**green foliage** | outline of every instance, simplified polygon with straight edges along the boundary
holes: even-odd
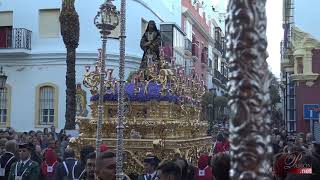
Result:
[[[202,101],[204,106],[207,107],[209,104],[213,104],[214,98],[214,97],[213,93],[209,92],[206,92],[202,97]]]
[[[270,72],[271,80],[270,86],[269,88],[271,104],[271,117],[273,124],[278,124],[275,126],[280,126],[282,119],[282,113],[280,109],[277,106],[278,103],[281,103],[281,99],[279,89],[280,85],[275,76]]]
[[[214,99],[214,103],[215,107],[226,107],[228,103],[228,98],[224,96],[218,96]]]

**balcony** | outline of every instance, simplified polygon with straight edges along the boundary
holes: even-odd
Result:
[[[24,28],[13,28],[11,29],[7,28],[9,29],[0,30],[0,54],[3,55],[27,55],[30,53],[31,49],[31,36],[32,32],[31,31]]]
[[[204,48],[201,54],[201,62],[202,68],[207,68],[208,66],[208,56],[207,49]]]
[[[199,59],[199,48],[197,44],[196,43],[192,43],[192,57],[193,57],[195,61]]]
[[[225,85],[227,84],[228,80],[229,79],[222,74],[216,69],[214,71],[214,77],[212,79],[213,83],[215,83],[221,85],[222,87],[226,87]]]
[[[185,38],[185,46],[184,51],[185,49],[184,53],[185,51],[185,55],[190,56],[192,56],[192,51],[193,47],[192,46],[192,42],[187,38]]]
[[[215,48],[220,52],[221,52],[222,55],[223,53],[223,47],[221,42],[217,40],[215,42]]]

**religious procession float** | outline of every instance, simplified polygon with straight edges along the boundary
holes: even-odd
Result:
[[[130,78],[125,84],[125,111],[124,132],[123,136],[124,140],[124,163],[125,173],[130,174],[135,173],[140,174],[143,170],[143,160],[148,153],[155,155],[161,159],[170,159],[178,155],[182,156],[195,163],[201,152],[208,152],[210,148],[211,138],[207,136],[207,131],[208,127],[207,122],[201,120],[201,101],[202,97],[205,92],[205,86],[204,81],[193,72],[189,73],[185,72],[184,67],[176,65],[174,61],[169,62],[164,59],[164,54],[160,46],[161,38],[154,22],[150,21],[146,31],[140,43],[144,53],[139,70],[130,74]],[[110,69],[106,71],[106,78],[104,83],[103,110],[104,119],[102,125],[102,143],[106,144],[112,149],[116,149],[117,136],[116,125],[117,127],[119,83],[112,75],[113,71]],[[84,85],[90,88],[92,95],[90,100],[91,118],[77,118],[77,122],[80,130],[80,134],[73,143],[73,146],[78,149],[82,146],[88,144],[95,145],[96,141],[96,134],[98,118],[99,83],[100,77],[97,71],[89,72],[89,68],[87,72],[84,76]]]

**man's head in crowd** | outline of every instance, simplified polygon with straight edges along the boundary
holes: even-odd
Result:
[[[159,166],[158,170],[158,174],[159,180],[182,180],[181,171],[180,167],[175,163],[171,161],[167,161],[169,162],[165,162]]]
[[[11,140],[9,141],[7,141],[5,145],[5,148],[7,152],[10,152],[14,154],[17,152],[17,145],[15,141]]]
[[[86,160],[85,169],[87,174],[85,175],[87,175],[87,179],[95,179],[95,169],[96,153],[94,152],[92,152],[86,156]]]
[[[154,173],[157,167],[160,160],[157,157],[149,155],[150,156],[147,156],[144,160],[144,169],[145,173],[150,174]]]
[[[3,154],[5,151],[5,145],[7,141],[7,139],[3,138],[1,139],[0,140],[0,154]]]
[[[64,155],[64,159],[71,158],[75,158],[75,153],[73,149],[69,147],[68,146],[65,150]]]
[[[80,159],[82,163],[85,163],[86,161],[86,157],[91,153],[95,151],[95,148],[93,146],[89,145],[86,145],[82,147],[80,151]]]
[[[188,162],[184,159],[182,158],[178,158],[173,161],[178,165],[178,166],[181,170],[182,174],[180,175],[182,175],[182,179],[186,179],[188,175]]]
[[[230,158],[229,154],[225,153],[219,153],[215,155],[214,154],[212,161],[212,173],[216,180],[229,180],[230,178],[229,179],[230,162]]]
[[[23,143],[25,144],[20,144],[19,147],[19,156],[22,161],[24,161],[30,158],[32,149],[28,143]]]
[[[116,174],[116,154],[110,151],[107,151],[102,153],[96,158],[96,168],[95,173],[96,171],[96,176],[101,180],[115,180],[116,178],[115,174]]]
[[[55,134],[55,126],[51,126],[50,130],[51,128],[51,132],[54,132]]]

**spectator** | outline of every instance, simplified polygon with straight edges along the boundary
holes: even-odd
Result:
[[[96,179],[95,174],[95,169],[96,153],[94,152],[90,153],[86,158],[85,174],[84,175],[82,178],[84,180],[94,180]]]
[[[45,158],[40,167],[41,169],[40,168],[41,175],[41,179],[46,180],[53,180],[55,175],[57,166],[58,164],[57,157],[53,149],[49,148],[45,150],[44,156]]]
[[[107,145],[105,144],[101,144],[100,147],[100,152],[104,152],[108,150],[109,149]]]
[[[1,140],[0,138],[0,155],[3,155],[5,152],[5,145],[7,141],[7,139],[6,138],[2,138]]]
[[[60,147],[60,153],[63,154],[64,154],[64,152],[67,147],[69,143],[68,137],[66,135],[62,135],[60,138],[60,143],[61,141],[60,145],[59,149]]]
[[[109,151],[107,151],[102,153],[97,157],[96,162],[96,168],[95,173],[96,171],[96,176],[101,180],[116,180],[116,175],[115,177],[116,171],[116,156],[113,152]],[[128,176],[127,178],[126,174],[123,178],[123,180],[130,180]]]
[[[86,145],[82,147],[80,151],[80,162],[78,163],[77,164],[74,169],[75,177],[76,179],[80,179],[83,175],[85,171],[86,159],[87,161],[86,157],[91,153],[95,151],[94,147],[90,145]]]
[[[15,180],[19,179],[26,180],[37,180],[39,179],[40,171],[39,165],[38,163],[31,160],[31,155],[32,147],[30,147],[30,144],[26,143],[24,144],[20,144],[19,147],[19,152],[20,160],[19,162],[15,162],[11,167],[8,180]]]
[[[40,165],[42,162],[41,151],[41,147],[38,145],[35,146],[33,143],[29,142],[28,144],[31,149],[31,160],[32,160],[36,162]]]
[[[51,126],[51,132],[50,133],[52,137],[55,141],[59,140],[59,135],[60,134],[56,133],[55,128],[55,126]]]
[[[188,178],[188,171],[189,167],[188,169],[188,164],[187,160],[186,160],[182,158],[178,158],[173,161],[178,165],[181,170],[181,177],[183,180],[187,180]]]
[[[55,176],[55,180],[62,180],[63,178],[71,180],[75,179],[74,172],[74,168],[77,164],[78,162],[75,158],[75,153],[71,148],[67,148],[65,151],[64,156],[64,160],[63,162],[58,164],[56,170]]]
[[[156,170],[158,165],[160,161],[156,156],[148,155],[144,160],[144,174],[138,177],[138,180],[153,180],[157,177],[157,173]]]
[[[214,145],[214,152],[215,154],[220,152],[224,152],[225,151],[223,141],[224,143],[224,138],[222,134],[220,132],[217,136],[217,139]]]
[[[17,161],[17,157],[16,159],[15,154],[17,151],[17,145],[13,140],[9,140],[11,141],[6,142],[5,147],[5,152],[0,158],[0,180],[7,180],[9,175],[11,165]]]
[[[210,166],[209,168],[209,156],[204,154],[205,155],[201,155],[198,161],[198,167],[196,171],[195,178],[195,180],[212,180],[212,170]]]
[[[169,161],[160,165],[158,169],[158,176],[159,180],[185,180],[182,178],[181,171],[181,170],[177,164],[171,161]]]
[[[215,155],[214,156],[212,162],[212,173],[215,179],[218,180],[229,180],[230,160],[229,154],[225,153],[219,153]]]
[[[49,133],[48,128],[44,128],[43,130],[43,134],[46,135],[50,134]]]

